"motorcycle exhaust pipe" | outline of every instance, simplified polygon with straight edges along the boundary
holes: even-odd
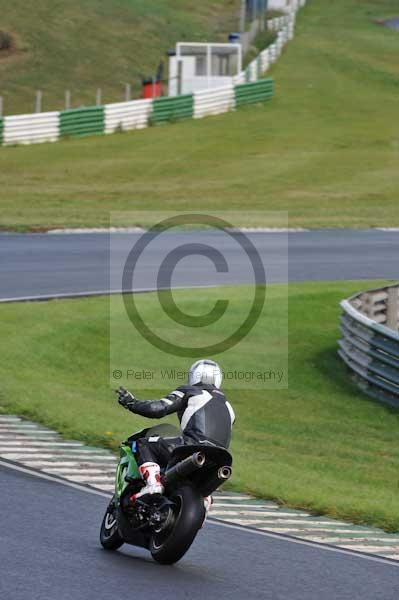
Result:
[[[205,464],[205,455],[200,452],[197,452],[183,460],[172,467],[166,471],[163,477],[163,482],[165,486],[171,485],[177,482],[178,480],[183,479],[199,469]]]
[[[218,479],[221,481],[226,481],[231,477],[232,473],[232,468],[228,466],[223,466],[218,469]]]
[[[201,491],[204,496],[208,496],[212,494],[216,489],[224,483],[231,477],[232,473],[232,468],[229,466],[221,466],[217,471],[212,479],[208,481]]]

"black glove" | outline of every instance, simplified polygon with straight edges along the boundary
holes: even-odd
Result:
[[[125,408],[129,408],[129,404],[130,405],[134,404],[135,400],[136,400],[133,394],[132,394],[122,387],[115,391],[118,395],[118,400],[119,404]]]

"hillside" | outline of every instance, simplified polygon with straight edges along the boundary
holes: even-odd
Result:
[[[241,222],[246,225],[249,210],[288,210],[290,226],[335,227],[399,226],[398,190],[399,186],[398,152],[399,144],[398,100],[399,96],[399,32],[378,25],[375,21],[398,14],[397,0],[310,0],[299,16],[296,36],[271,72],[276,82],[276,97],[265,106],[251,107],[217,117],[153,128],[130,133],[21,148],[0,148],[1,227],[23,229],[109,225],[109,211],[130,211],[146,207],[154,211],[167,208],[243,209]],[[132,218],[126,217],[122,223],[128,225]],[[21,182],[21,163],[24,176]]]
[[[87,0],[83,2],[79,0],[35,0],[34,4],[21,1],[0,0],[0,30],[12,35],[11,49],[0,51],[0,95],[3,95],[6,115],[33,111],[35,90],[42,89],[44,96],[44,110],[58,110],[63,107],[65,90],[71,90],[73,105],[93,104],[97,88],[103,88],[103,102],[121,101],[123,97],[125,83],[131,83],[135,93],[139,93],[141,76],[148,76],[154,73],[161,58],[179,40],[226,39],[226,32],[236,29],[238,0],[200,0]]]

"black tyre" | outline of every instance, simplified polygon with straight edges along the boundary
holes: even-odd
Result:
[[[176,508],[173,522],[170,529],[153,534],[151,539],[149,548],[153,558],[158,562],[162,564],[172,564],[181,559],[190,547],[203,523],[205,516],[204,502],[202,496],[189,485],[185,485],[176,490],[171,498],[176,504]]]
[[[118,529],[117,515],[117,511],[114,506],[113,499],[108,506],[101,525],[100,536],[100,542],[103,547],[107,550],[115,550],[122,546],[124,541],[120,535]]]

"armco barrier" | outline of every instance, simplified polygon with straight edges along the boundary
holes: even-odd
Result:
[[[227,112],[235,108],[235,103],[234,86],[232,85],[225,86],[218,88],[198,91],[194,93],[194,118],[201,118],[206,116],[222,114],[222,113]]]
[[[277,31],[279,31],[288,25],[291,21],[295,13],[293,10],[293,13],[288,15],[283,16],[274,18],[267,21],[267,27],[269,31],[279,32]]]
[[[273,80],[269,78],[245,84],[223,86],[219,88],[198,91],[193,94],[179,97],[142,100],[55,112],[6,117],[0,121],[0,145],[23,144],[52,141],[71,136],[84,136],[136,129],[147,127],[151,118],[154,125],[186,118],[200,118],[211,115],[216,115],[233,110],[239,106],[267,101],[273,94]],[[244,73],[237,79],[241,82],[244,78]]]
[[[242,71],[242,72],[235,76],[234,78],[234,82],[235,86],[237,84],[245,83],[246,80],[245,71]]]
[[[105,129],[104,106],[97,106],[93,107],[89,107],[68,110],[60,112],[60,133],[61,137],[76,136],[82,136],[98,134],[103,134]]]
[[[144,128],[148,126],[149,119],[152,108],[152,99],[147,99],[145,100],[138,100],[127,102],[117,103],[105,105],[105,133],[109,134],[118,131],[126,131]]]
[[[342,338],[339,342],[339,349],[338,353],[350,370],[355,381],[362,390],[375,399],[395,407],[399,407],[399,284],[385,288],[364,292],[341,302],[343,313],[340,321]]]
[[[183,119],[192,118],[194,110],[193,103],[193,94],[188,94],[174,97],[166,97],[158,98],[153,100],[151,119],[154,124],[159,124]]]
[[[13,116],[8,116],[4,118],[3,131],[3,145],[26,144],[57,141],[59,138],[59,112],[49,112],[47,113],[42,113]]]
[[[261,69],[262,73],[265,73],[268,69],[271,63],[269,49],[267,48],[261,52],[260,57],[261,65]],[[238,81],[237,81],[237,83],[243,83]]]
[[[256,82],[255,83],[243,84],[235,86],[235,102],[237,108],[241,106],[251,104],[263,102],[272,98],[273,94],[273,81],[270,77]]]

